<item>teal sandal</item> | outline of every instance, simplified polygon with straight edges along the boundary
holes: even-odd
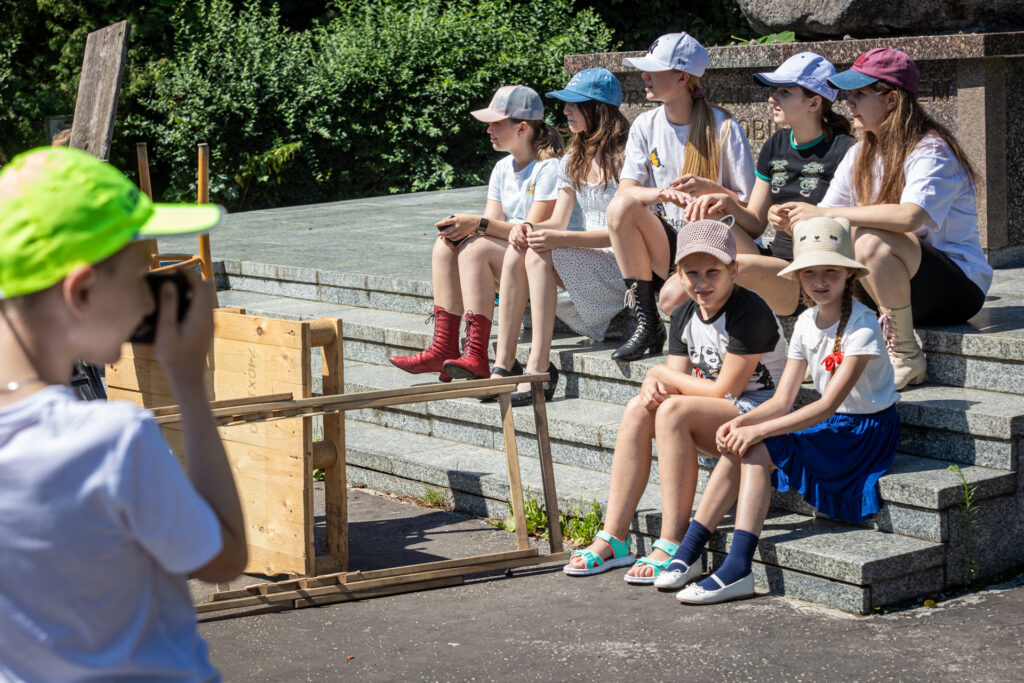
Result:
[[[653,585],[656,579],[667,567],[678,549],[678,544],[673,543],[664,539],[658,539],[652,543],[653,548],[659,549],[668,554],[668,557],[662,561],[654,561],[645,556],[637,560],[636,564],[644,564],[650,566],[655,570],[652,576],[632,576],[627,573],[624,577],[625,581],[631,584],[638,585]]]
[[[571,576],[585,576],[603,573],[607,570],[632,564],[635,560],[634,556],[631,551],[631,545],[630,540],[620,540],[602,530],[597,533],[595,538],[604,542],[612,549],[612,557],[606,560],[589,549],[578,550],[572,553],[572,557],[581,556],[586,560],[585,568],[577,568],[567,563],[563,568],[564,573]]]

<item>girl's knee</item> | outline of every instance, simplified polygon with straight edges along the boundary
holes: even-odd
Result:
[[[894,233],[867,228],[857,228],[854,234],[854,246],[855,258],[859,260],[874,261],[891,257],[894,253],[890,241]]]
[[[629,197],[621,195],[616,195],[610,202],[606,210],[606,215],[609,230],[614,232],[619,230],[626,226],[629,215],[639,203],[635,200]]]
[[[688,421],[687,400],[678,398],[671,398],[662,402],[658,408],[655,417],[657,428],[662,429],[667,428],[674,429],[685,428]]]
[[[526,249],[524,256],[525,264],[528,270],[546,269],[551,265],[550,252],[538,252],[532,249]]]

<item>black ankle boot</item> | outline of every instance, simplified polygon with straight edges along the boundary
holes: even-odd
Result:
[[[637,321],[637,326],[631,337],[610,356],[613,360],[631,361],[641,359],[648,350],[654,355],[660,354],[667,339],[667,332],[661,320],[655,299],[655,290],[652,280],[635,280],[631,278],[624,278],[627,287],[626,305],[633,310]]]

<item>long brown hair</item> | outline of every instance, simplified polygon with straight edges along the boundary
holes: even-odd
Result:
[[[721,143],[715,122],[714,109],[703,96],[694,97],[691,111],[689,136],[684,149],[684,160],[681,175],[690,174],[717,182],[720,168],[720,153]],[[700,78],[690,74],[688,81],[691,97],[700,87]],[[726,110],[719,108],[730,120],[732,115]]]
[[[623,161],[622,154],[627,141],[630,123],[616,106],[591,100],[577,103],[585,123],[586,129],[580,133],[572,134],[567,151],[570,155],[566,169],[571,185],[577,189],[582,187],[588,176],[592,162],[596,159],[601,172],[601,180],[606,188],[610,181],[618,181]]]
[[[905,185],[904,170],[905,160],[924,136],[935,134],[947,143],[966,172],[973,185],[975,176],[974,169],[963,150],[948,129],[924,112],[915,95],[903,89],[879,80],[869,86],[882,95],[895,91],[898,103],[882,123],[879,133],[866,132],[854,166],[855,188],[859,204],[898,204]],[[883,176],[876,195],[874,188],[875,165],[878,158],[882,160]]]
[[[826,140],[831,141],[836,134],[841,134],[852,135],[852,130],[851,122],[844,116],[833,110],[833,102],[822,96],[802,86],[799,86],[807,98],[816,96],[821,98],[822,107],[821,114]]]
[[[552,126],[541,120],[531,120],[511,118],[514,123],[527,123],[533,131],[533,136],[531,142],[535,157],[539,161],[561,157],[565,148],[564,142],[559,132]]]

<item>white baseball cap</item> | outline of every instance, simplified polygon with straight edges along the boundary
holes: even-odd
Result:
[[[479,121],[491,123],[509,118],[528,120],[543,120],[544,116],[543,103],[538,93],[529,87],[521,85],[503,86],[496,91],[488,107],[484,109],[472,111],[471,115]]]
[[[839,90],[829,85],[828,79],[836,75],[836,69],[833,64],[819,54],[807,51],[800,53],[789,58],[773,72],[757,73],[753,75],[753,79],[761,85],[768,87],[776,87],[801,86],[833,102],[837,99]]]
[[[708,52],[699,42],[686,32],[663,35],[652,43],[646,55],[641,57],[623,59],[623,63],[646,72],[655,72],[677,70],[699,77],[703,75],[710,61]]]

